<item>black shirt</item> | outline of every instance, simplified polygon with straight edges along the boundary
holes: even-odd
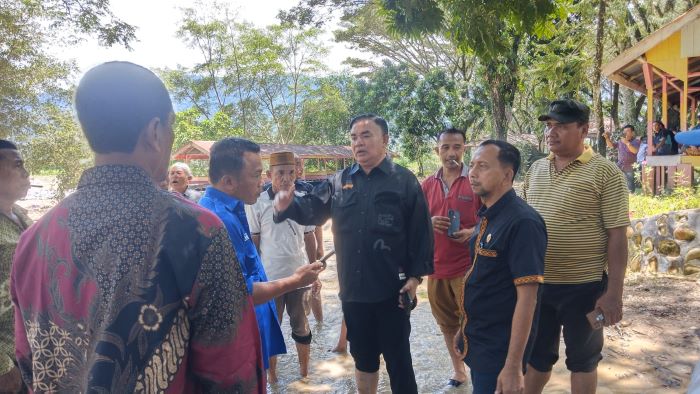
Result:
[[[511,189],[489,208],[483,207],[478,212],[480,219],[476,226],[477,230],[470,240],[471,257],[474,262],[472,269],[467,275],[463,304],[466,317],[466,325],[465,332],[468,345],[468,351],[465,361],[475,371],[488,373],[500,371],[504,366],[510,340],[512,320],[517,300],[516,285],[528,283],[543,283],[544,259],[547,243],[547,237],[545,223],[541,216]],[[539,290],[538,293],[538,304],[525,353],[523,365],[527,364],[535,335],[534,327],[537,327],[537,317],[539,313]]]
[[[304,194],[309,193],[313,190],[313,186],[312,184],[302,180],[298,179],[296,180],[295,181],[295,190],[300,192]]]
[[[367,174],[356,164],[333,175],[302,197],[296,196],[288,209],[275,216],[276,223],[288,218],[304,225],[320,225],[331,217],[337,261],[341,300],[345,302],[377,302],[396,297],[404,282],[398,274],[402,270],[406,277],[419,277],[433,273],[433,233],[427,205],[418,180],[410,171],[384,158],[380,165]]]

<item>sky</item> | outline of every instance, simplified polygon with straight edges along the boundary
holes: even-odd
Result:
[[[99,46],[95,39],[88,39],[72,47],[53,48],[54,55],[63,60],[75,60],[80,71],[76,78],[91,67],[106,61],[119,60],[130,61],[151,68],[176,68],[179,64],[186,67],[191,66],[200,60],[197,52],[185,46],[183,42],[175,36],[181,16],[180,9],[194,6],[194,0],[110,0],[111,11],[122,20],[137,27],[136,34],[138,41],[133,43],[131,51],[119,46],[108,48]],[[288,9],[297,4],[299,0],[219,0],[230,4],[233,9],[237,9],[240,18],[260,27],[276,23],[276,15],[280,9]],[[346,58],[353,55],[353,51],[340,44],[334,43],[331,32],[337,25],[331,24],[324,35],[324,42],[330,48],[330,53],[326,60],[326,65],[333,71],[340,71],[345,67],[340,64]]]

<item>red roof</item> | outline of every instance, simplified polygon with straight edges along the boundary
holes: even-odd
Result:
[[[330,146],[308,145],[278,144],[259,144],[261,149],[261,156],[268,159],[271,153],[283,151],[290,151],[305,159],[319,158],[324,159],[353,159],[351,147],[347,146]],[[173,160],[200,159],[208,159],[211,147],[217,141],[192,141],[182,146],[172,156]]]

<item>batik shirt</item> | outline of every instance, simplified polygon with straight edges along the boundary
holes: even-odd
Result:
[[[14,259],[11,290],[15,308],[16,355],[24,381],[36,392],[188,392],[265,392],[259,337],[252,302],[247,292],[244,279],[222,223],[216,216],[181,197],[158,189],[143,170],[136,166],[97,166],[84,172],[76,191],[48,213],[21,237]]]
[[[17,218],[19,222],[16,222],[4,214],[0,214],[0,375],[8,373],[14,366],[15,353],[14,342],[14,320],[12,304],[9,288],[12,259],[21,233],[29,227],[31,221],[27,216],[25,210],[16,205],[12,207],[12,211]]]
[[[212,187],[208,187],[199,204],[215,213],[223,222],[227,230],[241,266],[248,287],[248,291],[252,295],[254,283],[268,281],[262,262],[254,243],[253,243],[243,202]],[[265,369],[269,368],[269,357],[286,353],[286,348],[283,335],[278,321],[274,300],[270,300],[264,303],[255,306],[255,310],[259,329],[261,335],[263,358]]]

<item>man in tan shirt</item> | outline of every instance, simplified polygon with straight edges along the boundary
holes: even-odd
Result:
[[[546,127],[546,139],[551,155],[533,163],[525,180],[523,194],[527,202],[541,214],[547,226],[548,243],[545,259],[544,281],[537,335],[526,377],[526,393],[541,393],[551,374],[552,367],[558,359],[562,326],[566,348],[566,364],[571,373],[571,391],[575,393],[595,393],[597,381],[597,365],[602,358],[603,330],[592,328],[585,314],[596,310],[602,314],[606,326],[615,325],[622,317],[622,290],[627,259],[628,193],[624,176],[617,166],[583,144],[588,132],[589,108],[572,100],[559,100],[551,103],[548,113],[539,117]]]
[[[24,167],[24,161],[15,144],[6,140],[0,140],[0,392],[18,392],[22,386],[20,373],[14,362],[15,358],[14,333],[14,317],[9,288],[12,259],[21,233],[30,226],[31,221],[27,216],[25,210],[16,205],[17,201],[25,197],[30,187],[29,174]]]

